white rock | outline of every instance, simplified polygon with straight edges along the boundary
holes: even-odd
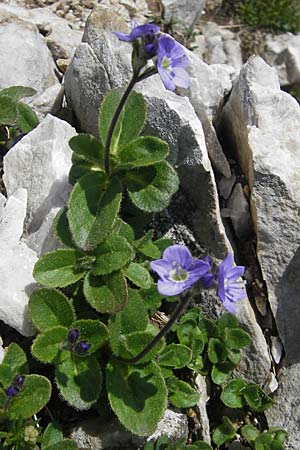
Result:
[[[55,61],[58,59],[68,59],[73,57],[76,47],[80,44],[82,37],[83,33],[80,31],[74,30],[69,26],[67,22],[62,23],[58,21],[57,23],[53,23],[48,26],[48,33],[45,39]]]
[[[294,306],[299,303],[300,281],[299,277],[300,263],[300,219],[298,213],[300,202],[300,108],[296,100],[286,93],[281,91],[276,70],[270,67],[259,57],[254,57],[247,62],[235,82],[232,92],[223,112],[223,122],[232,141],[231,145],[236,147],[242,169],[248,179],[251,193],[252,216],[257,234],[257,253],[268,292],[269,301],[285,349],[288,364],[299,361],[300,355],[300,348],[298,344],[300,339],[300,309]]]
[[[55,65],[50,52],[43,38],[39,33],[37,28],[28,22],[22,21],[17,17],[0,9],[0,88],[10,87],[16,85],[30,86],[40,93],[53,84],[57,83],[57,79],[55,73]]]
[[[279,364],[280,361],[282,356],[283,351],[283,347],[282,344],[280,340],[277,336],[271,336],[271,353],[274,360],[276,364]]]
[[[167,21],[176,20],[176,25],[182,28],[187,27],[193,27],[199,17],[202,15],[205,4],[205,0],[162,0],[164,11],[164,19]]]
[[[147,438],[147,441],[155,441],[162,436],[167,436],[174,442],[180,439],[187,439],[188,433],[188,427],[187,418],[186,414],[179,413],[168,409],[165,409],[164,416],[158,424],[157,429],[154,434]]]
[[[33,334],[33,330],[30,322],[28,318],[28,297],[35,286],[35,282],[32,276],[33,267],[37,260],[35,252],[28,248],[26,244],[20,241],[23,231],[24,220],[26,215],[27,193],[25,189],[18,189],[14,194],[9,197],[4,209],[4,215],[0,223],[0,274],[1,285],[0,308],[0,319],[24,335],[29,336]]]
[[[197,405],[198,410],[199,408],[199,415],[200,427],[201,439],[205,441],[206,443],[211,444],[210,429],[210,424],[209,419],[206,408],[206,405],[209,399],[205,377],[201,375],[197,375],[195,381],[196,389],[200,396]]]
[[[30,234],[37,232],[45,220],[44,227],[48,228],[50,233],[51,223],[47,218],[48,214],[54,209],[55,211],[66,204],[69,194],[71,188],[68,182],[68,175],[71,165],[71,151],[68,145],[69,139],[76,134],[75,130],[67,123],[49,114],[40,124],[37,128],[27,135],[8,152],[4,159],[4,174],[3,178],[8,195],[20,188],[25,188],[28,192],[28,201],[26,221],[26,225],[29,233],[28,242],[30,242]],[[43,227],[43,236],[47,237],[46,229]],[[42,248],[35,248],[39,254]],[[44,246],[41,240],[39,246]]]
[[[265,42],[264,51],[262,55],[266,62],[277,70],[279,76],[280,84],[283,86],[300,83],[300,35],[295,35],[291,33],[286,33],[279,35],[267,34]]]
[[[26,99],[26,103],[35,111],[39,119],[42,120],[48,113],[55,114],[61,109],[63,101],[64,89],[60,83],[56,83],[48,88],[42,93]]]

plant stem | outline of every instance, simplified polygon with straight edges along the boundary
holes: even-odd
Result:
[[[172,326],[177,320],[180,316],[187,305],[189,300],[189,296],[187,294],[184,298],[181,294],[180,297],[180,301],[177,306],[173,314],[167,323],[153,339],[139,354],[132,358],[128,359],[120,357],[116,358],[120,360],[129,364],[133,364],[139,361],[143,357],[162,339],[170,330]]]
[[[104,153],[104,163],[106,175],[109,176],[110,174],[109,158],[109,154],[110,146],[114,130],[121,112],[130,93],[138,79],[137,75],[133,76],[126,89],[116,110],[113,116],[108,132],[106,139]]]

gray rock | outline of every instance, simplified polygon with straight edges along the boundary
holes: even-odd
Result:
[[[300,84],[300,35],[295,35],[291,33],[285,33],[277,36],[270,34],[266,35],[264,50],[262,56],[266,62],[277,70],[281,86]]]
[[[123,450],[130,450],[138,448],[144,440],[144,439],[138,437],[127,431],[120,423],[117,419],[109,420],[111,421],[96,419],[90,419],[76,425],[71,432],[70,436],[76,443],[79,450],[85,450],[89,449],[94,450],[107,450],[111,449],[116,450],[118,449]]]
[[[270,427],[279,426],[285,429],[289,433],[285,448],[288,450],[299,450],[300,446],[300,436],[299,432],[300,426],[300,394],[299,390],[300,382],[300,364],[298,363],[283,369],[282,373],[279,380],[279,387],[274,396],[274,404],[270,410],[266,411],[267,420]]]
[[[298,231],[300,227],[300,220],[297,212],[300,206],[299,181],[300,159],[299,149],[300,145],[300,107],[291,96],[281,91],[276,71],[268,66],[261,58],[256,57],[249,60],[242,70],[234,85],[233,90],[223,112],[223,123],[236,148],[242,168],[248,179],[252,194],[251,199],[252,213],[258,241],[257,245],[258,257],[268,292],[269,300],[285,350],[288,364],[300,362],[300,348],[298,344],[300,337],[299,321],[300,317],[300,310],[294,307],[299,302],[300,284],[298,275],[300,267],[300,237]]]
[[[157,429],[154,434],[147,438],[147,441],[155,441],[162,436],[168,436],[171,442],[175,442],[180,439],[184,439],[187,440],[188,435],[189,431],[187,419],[187,416],[184,414],[172,411],[173,410],[166,409],[164,413],[164,417],[162,419],[158,424]]]
[[[164,19],[167,21],[176,20],[176,25],[182,28],[193,27],[200,16],[202,15],[205,4],[205,0],[162,0],[164,11]]]
[[[49,114],[37,128],[27,135],[8,152],[4,159],[4,174],[3,178],[8,195],[12,193],[19,188],[25,188],[28,192],[27,216],[25,222],[29,236],[28,243],[33,242],[30,234],[37,232],[45,220],[43,227],[43,234],[47,237],[46,228],[50,231],[51,223],[47,216],[52,210],[57,211],[57,209],[65,205],[69,195],[70,189],[68,182],[68,175],[71,165],[71,151],[68,145],[69,139],[76,134],[75,130],[67,123]],[[39,240],[39,248],[34,246],[35,250],[40,254],[43,243]]]
[[[25,99],[27,104],[35,111],[40,121],[49,113],[54,115],[58,113],[62,107],[63,102],[64,90],[63,86],[59,83],[56,83],[48,88],[42,93],[29,98]]]
[[[57,82],[55,71],[55,65],[50,52],[43,38],[39,33],[36,27],[28,22],[22,21],[18,17],[3,10],[0,10],[0,88],[10,87],[16,85],[30,86],[40,93]]]
[[[59,22],[55,22],[49,25],[46,29],[48,32],[45,39],[55,61],[58,59],[69,59],[73,57],[76,47],[80,44],[82,37],[83,33],[77,30],[73,30],[66,21],[63,23]]]
[[[206,381],[205,377],[201,375],[197,375],[195,381],[196,389],[200,396],[197,406],[199,412],[200,430],[197,430],[197,436],[200,432],[201,439],[205,441],[206,443],[211,444],[210,429],[210,424],[209,419],[206,408],[206,405],[209,399],[209,394],[208,396]]]
[[[20,241],[23,234],[23,227],[26,214],[27,197],[27,193],[25,189],[18,189],[15,193],[10,196],[6,202],[0,223],[0,250],[1,254],[0,263],[1,294],[0,303],[0,320],[14,328],[20,333],[26,336],[30,336],[34,334],[33,329],[28,317],[28,296],[32,291],[35,285],[35,282],[32,276],[32,271],[37,259],[35,252],[26,246],[26,244]]]
[[[236,34],[227,29],[223,28],[212,22],[204,22],[199,26],[203,34],[197,37],[196,38],[194,43],[196,47],[194,51],[199,56],[208,64],[226,64],[232,66],[237,71],[239,71],[243,63],[242,58],[242,53],[240,43]]]
[[[232,175],[228,178],[222,177],[218,183],[218,189],[220,194],[223,198],[227,200],[229,197],[232,191],[232,189],[236,181],[236,176],[234,175]]]
[[[242,240],[246,240],[250,235],[252,231],[252,222],[248,202],[245,197],[241,184],[237,183],[234,188],[228,200],[225,208],[221,210],[222,217],[228,217],[230,218],[236,235],[238,239]]]

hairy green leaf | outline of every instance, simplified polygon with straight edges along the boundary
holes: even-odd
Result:
[[[134,252],[132,247],[125,238],[116,234],[110,234],[108,238],[96,249],[95,253],[96,257],[96,261],[92,272],[95,275],[106,275],[121,269],[134,258]]]
[[[27,133],[34,129],[39,123],[38,117],[37,116],[33,110],[26,104],[18,101],[17,106],[17,125],[21,130],[23,133]]]
[[[224,416],[222,420],[222,424],[217,427],[213,433],[212,438],[214,443],[219,446],[227,442],[235,436],[236,430],[235,426],[233,424],[228,417]]]
[[[192,356],[191,349],[184,345],[172,343],[166,346],[164,350],[160,353],[158,361],[159,365],[163,366],[172,367],[176,369],[182,368],[186,366],[190,363]]]
[[[122,272],[115,272],[106,276],[94,276],[90,273],[87,274],[84,281],[84,294],[89,304],[100,313],[114,313],[122,310],[127,301],[127,285],[126,280]]]
[[[241,408],[244,406],[245,402],[243,398],[243,389],[245,388],[246,384],[242,379],[236,379],[231,381],[224,387],[224,388],[221,395],[221,399],[225,405],[231,408]]]
[[[168,144],[160,139],[155,137],[149,136],[145,137],[140,137],[130,142],[126,145],[121,148],[118,155],[118,162],[116,167],[119,171],[119,169],[130,169],[149,166],[156,164],[164,160],[168,156],[169,150]]]
[[[57,214],[53,222],[53,229],[54,233],[66,247],[72,248],[76,247],[75,246],[71,233],[69,225],[69,223],[67,215],[67,208],[65,207],[66,208],[61,208]]]
[[[66,357],[67,357],[68,351],[62,351],[61,347],[67,336],[68,331],[66,327],[58,326],[47,329],[44,333],[37,336],[34,341],[31,349],[33,356],[42,362],[47,363],[52,363],[56,364]]]
[[[199,393],[194,389],[187,383],[180,380],[174,376],[167,379],[167,385],[169,393],[169,400],[175,407],[180,408],[187,408],[195,405],[199,400]]]
[[[143,289],[147,289],[151,288],[152,280],[149,273],[147,269],[140,264],[133,262],[129,264],[129,265],[124,271],[125,276],[135,285]]]

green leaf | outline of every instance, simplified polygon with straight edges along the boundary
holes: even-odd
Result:
[[[220,330],[224,331],[227,328],[239,328],[239,322],[237,318],[233,314],[227,313],[223,313],[217,323]]]
[[[134,168],[150,166],[154,164],[158,163],[162,161],[168,156],[169,150],[168,144],[160,139],[155,137],[147,136],[145,137],[140,137],[130,142],[119,150],[118,161],[116,169],[130,169]]]
[[[191,348],[195,340],[200,341],[204,343],[206,337],[201,331],[198,327],[197,324],[196,320],[192,319],[188,319],[183,322],[181,322],[176,331],[177,333],[178,338],[181,344],[186,345]]]
[[[267,432],[264,432],[258,436],[255,441],[255,450],[268,450],[270,449],[270,445],[273,439],[271,434]]]
[[[232,349],[233,350],[229,350],[228,354],[228,358],[235,366],[239,364],[241,360],[241,352],[240,350],[236,350]]]
[[[108,331],[106,326],[99,320],[94,320],[86,319],[84,320],[79,320],[75,321],[72,325],[72,329],[78,329],[80,333],[79,341],[86,340],[91,346],[89,350],[89,354],[94,352],[104,345],[108,338]]]
[[[159,248],[152,242],[153,232],[151,229],[148,233],[138,240],[134,242],[134,247],[141,253],[152,259],[159,259],[161,255],[161,252]]]
[[[69,140],[69,145],[78,158],[82,158],[83,161],[90,163],[90,170],[100,170],[104,171],[104,149],[102,143],[93,136],[88,134],[80,134],[73,137]]]
[[[149,273],[147,269],[145,268],[140,264],[132,262],[129,265],[124,271],[125,276],[134,284],[139,287],[143,289],[147,289],[151,288],[152,280]]]
[[[77,246],[84,250],[92,250],[99,244],[105,240],[112,227],[119,210],[122,196],[121,186],[117,178],[112,178],[108,183],[105,175],[100,172],[94,172],[84,175],[75,185],[70,196],[68,214],[69,223],[73,238]]]
[[[169,393],[169,400],[175,407],[180,408],[187,408],[196,405],[199,400],[199,393],[194,389],[187,383],[180,380],[173,376],[167,379],[167,385]]]
[[[270,408],[273,404],[273,402],[271,398],[257,385],[253,383],[249,383],[245,388],[243,392],[243,393],[245,400],[250,407],[254,410],[260,412],[262,412]]]
[[[59,442],[63,441],[63,433],[52,423],[50,423],[47,427],[43,435],[42,443],[41,446],[41,450],[46,450],[46,448]]]
[[[243,397],[243,389],[245,388],[246,384],[243,380],[239,379],[236,379],[231,381],[225,386],[221,395],[221,399],[225,405],[231,408],[241,408],[243,407],[245,403]]]
[[[98,399],[101,391],[102,383],[102,373],[98,362],[92,355],[85,358],[76,357],[73,353],[70,358],[66,359],[63,363],[57,366],[55,370],[56,382],[61,394],[68,403],[75,408],[81,410],[89,409]]]
[[[19,345],[13,342],[7,348],[5,352],[4,357],[0,366],[0,383],[6,388],[11,384],[15,376],[22,374],[28,373],[27,360],[25,353]]]
[[[34,277],[37,282],[51,288],[58,287],[65,287],[78,281],[84,276],[85,271],[76,268],[77,258],[78,254],[75,250],[67,249],[60,249],[52,252],[44,254],[37,262],[34,267],[33,274]]]
[[[120,116],[116,126],[112,141],[111,150],[115,153],[118,145],[120,147],[134,139],[139,135],[144,125],[146,117],[146,106],[145,101],[142,95],[136,92],[132,92],[126,102],[123,111]],[[102,141],[105,144],[106,139],[109,127],[113,116],[121,99],[121,95],[117,90],[112,90],[104,99],[101,106],[99,120],[99,128]]]
[[[105,241],[102,245],[97,248],[95,252],[96,257],[96,261],[93,270],[93,275],[104,275],[109,274],[122,268],[130,261],[134,258],[134,252],[132,247],[125,238],[116,234],[111,234]]]
[[[117,217],[114,222],[112,232],[117,234],[125,238],[129,243],[133,243],[135,236],[133,228],[127,223],[118,217]]]
[[[251,337],[248,333],[243,330],[239,328],[227,328],[225,332],[225,337],[226,347],[230,349],[240,349],[248,345],[252,342],[252,338]]]
[[[6,96],[10,98],[12,100],[17,101],[22,98],[24,97],[28,97],[32,96],[36,94],[36,90],[30,87],[20,86],[14,86],[0,90],[0,97]]]
[[[219,446],[227,442],[234,437],[236,433],[236,429],[235,427],[228,417],[224,416],[222,420],[222,424],[217,427],[213,433],[212,438],[214,443]]]
[[[32,345],[31,351],[34,357],[42,362],[47,363],[52,363],[56,364],[66,357],[68,353],[67,351],[62,351],[61,346],[66,339],[68,330],[64,327],[60,326],[58,326],[51,328],[47,329],[44,333],[37,336]]]
[[[44,331],[51,327],[58,326],[69,327],[75,319],[75,314],[71,303],[66,296],[57,290],[44,288],[32,293],[30,297],[29,306],[30,317],[35,327],[40,331]]]
[[[127,285],[126,280],[122,272],[115,272],[106,276],[94,276],[90,273],[87,274],[84,281],[84,295],[89,304],[97,311],[101,313],[114,313],[123,309],[127,301]]]
[[[137,331],[142,331],[146,330],[148,323],[148,317],[146,309],[138,292],[133,289],[128,289],[128,301],[123,310],[118,313],[110,319],[108,327],[110,343],[113,351],[116,356],[120,356],[120,352],[124,345],[125,335]]]
[[[260,433],[259,432],[253,425],[248,424],[248,425],[243,426],[241,429],[241,433],[244,438],[245,439],[249,442],[247,443],[253,443]]]
[[[168,162],[164,161],[155,165],[141,169],[137,169],[126,172],[124,178],[130,198],[135,206],[140,209],[147,212],[157,212],[161,211],[167,207],[170,201],[171,196],[178,190],[179,182],[178,177],[176,172]]]
[[[140,294],[143,300],[145,306],[149,312],[150,315],[153,315],[156,311],[161,305],[163,296],[157,291],[157,286],[153,284],[149,289],[145,290],[140,290]]]
[[[162,417],[167,405],[167,389],[165,383],[158,366],[153,361],[143,366],[135,366],[124,364],[114,360],[109,363],[106,370],[106,374],[108,397],[113,410],[122,424],[131,432],[139,436],[149,436],[156,430],[158,422]]]
[[[212,369],[211,374],[212,381],[216,384],[222,384],[226,382],[230,376],[235,366],[230,362],[225,361],[225,362],[218,363],[214,365]]]
[[[6,125],[15,126],[17,121],[17,102],[9,97],[7,96],[0,96],[0,124],[2,125]]]
[[[7,409],[7,414],[10,419],[18,420],[29,418],[40,411],[49,401],[51,394],[51,383],[46,377],[38,375],[26,375],[24,383],[18,395],[13,398]]]
[[[152,341],[159,331],[156,327],[149,324],[145,331],[138,331],[125,335],[124,340],[124,349],[126,349],[126,353],[120,355],[126,358],[130,357],[134,357],[144,350],[145,347]],[[137,362],[134,364],[143,364],[154,359],[157,355],[157,354],[161,352],[165,345],[164,339],[160,339],[156,344],[150,351]]]
[[[204,317],[200,317],[198,321],[198,326],[202,333],[205,338],[205,342],[208,342],[209,337],[210,338],[217,338],[221,335],[220,334],[219,330],[214,320],[208,319]]]
[[[215,364],[219,362],[222,362],[227,358],[228,354],[227,350],[224,345],[219,339],[215,338],[211,338],[209,339],[208,348],[208,357],[211,363]]]
[[[174,344],[167,345],[159,356],[159,365],[163,366],[172,367],[177,369],[182,368],[186,366],[190,363],[192,356],[191,349],[184,345],[178,344],[172,343]]]
[[[66,208],[61,208],[57,214],[53,222],[53,229],[54,233],[66,247],[72,248],[76,247],[75,246],[71,233],[69,226],[69,223],[67,215],[67,208],[65,207]]]
[[[17,106],[17,125],[21,130],[22,132],[27,133],[34,129],[39,123],[38,117],[37,116],[33,110],[26,104],[18,101]]]
[[[173,245],[173,243],[172,239],[166,238],[161,238],[156,240],[155,240],[154,244],[158,247],[161,253],[167,248],[172,245]]]

